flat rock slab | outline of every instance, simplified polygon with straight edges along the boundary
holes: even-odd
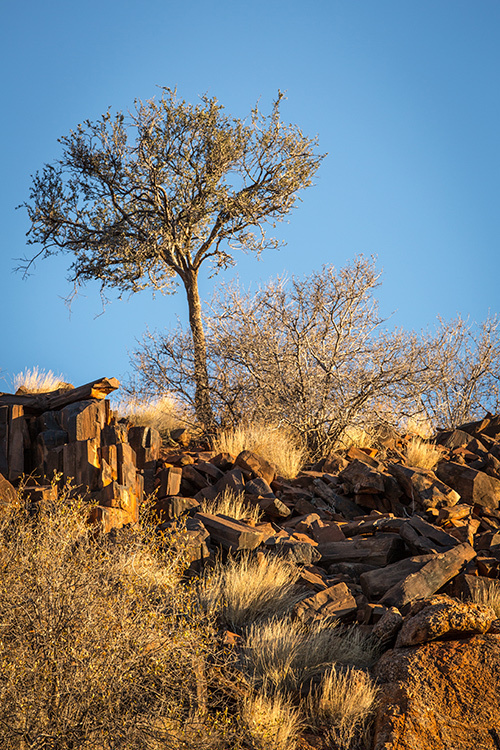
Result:
[[[310,623],[316,620],[327,618],[344,619],[348,618],[357,611],[357,606],[356,601],[345,583],[341,582],[299,602],[295,607],[294,612],[296,617],[304,623]]]
[[[343,541],[320,544],[317,548],[322,557],[322,563],[349,562],[357,562],[377,566],[384,566],[403,556],[405,548],[403,541],[399,534],[391,533],[379,533],[374,536],[366,537],[359,536]]]
[[[246,525],[244,523],[208,513],[199,512],[193,517],[201,521],[210,534],[211,540],[220,544],[227,549],[230,549],[234,551],[248,549],[248,550],[255,549],[262,541],[264,536],[261,532]]]
[[[418,571],[428,562],[433,559],[433,554],[415,556],[404,559],[381,568],[364,572],[360,575],[360,581],[363,592],[370,600],[378,600],[391,588],[402,581],[409,575]]]
[[[431,596],[456,575],[461,571],[462,567],[476,556],[475,550],[465,542],[443,553],[434,555],[432,559],[421,567],[419,571],[409,575],[400,582],[389,589],[380,601],[387,606],[394,606],[400,609],[419,599],[424,599]]]
[[[379,702],[372,750],[497,750],[500,746],[500,704],[498,697],[500,686],[500,636],[487,634],[474,636],[469,639],[449,641],[436,641],[415,647],[386,652],[375,667],[376,675],[380,683]]]
[[[405,620],[396,642],[396,648],[408,646],[413,646],[430,641],[441,639],[461,638],[473,635],[486,633],[496,618],[495,613],[491,607],[470,603],[461,602],[444,595],[435,597],[428,601],[419,602],[411,611]]]

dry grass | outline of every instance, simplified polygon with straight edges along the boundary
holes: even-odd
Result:
[[[403,428],[406,434],[410,434],[415,435],[425,440],[427,440],[435,434],[435,428],[429,417],[425,416],[417,417],[419,416],[413,416],[405,419],[403,423]]]
[[[373,434],[368,430],[362,427],[353,425],[345,428],[338,440],[336,446],[337,448],[348,449],[353,446],[363,449],[371,449],[374,445],[375,439]]]
[[[236,457],[242,450],[248,450],[256,453],[275,465],[280,475],[286,478],[295,478],[306,461],[306,450],[293,435],[291,431],[283,427],[260,423],[251,423],[220,432],[213,441],[213,449],[217,452],[227,452]]]
[[[347,750],[352,744],[363,732],[375,706],[377,691],[375,684],[371,678],[363,671],[350,668],[342,671],[332,666],[324,676],[318,690],[311,692],[305,702],[305,709],[313,728],[322,732],[329,740],[332,747]]]
[[[287,617],[262,623],[254,623],[247,629],[242,649],[241,661],[244,671],[258,684],[266,683],[283,690],[297,690],[304,681],[314,675],[322,672],[333,663],[362,667],[373,665],[379,655],[379,647],[376,640],[364,634],[357,627],[346,628],[334,623],[318,622],[308,626]]]
[[[442,458],[442,453],[431,443],[426,442],[417,436],[413,436],[407,443],[405,447],[405,462],[407,466],[431,470],[435,468],[438,462]]]
[[[490,581],[481,581],[478,587],[473,590],[472,600],[475,604],[484,605],[490,607],[495,613],[497,618],[500,619],[500,588],[497,580],[492,580]]]
[[[13,378],[14,388],[17,390],[21,388],[27,392],[32,393],[45,393],[54,391],[66,385],[63,376],[54,374],[52,371],[45,372],[36,366],[31,369],[27,369],[17,374]]]
[[[17,750],[27,747],[90,750],[109,748],[157,748],[205,750],[231,746],[230,725],[224,716],[210,686],[212,664],[217,657],[212,629],[195,614],[189,590],[180,585],[178,560],[160,552],[138,533],[127,542],[112,544],[102,537],[96,538],[85,521],[89,506],[64,499],[44,506],[34,521],[21,509],[5,511],[0,519],[0,661],[2,668],[0,699],[2,750]],[[214,722],[217,726],[217,737],[228,736],[215,742]]]
[[[201,582],[199,590],[199,601],[204,611],[218,617],[224,624],[232,629],[240,630],[254,622],[273,619],[287,613],[302,596],[294,585],[298,575],[297,569],[282,559],[275,557],[254,558],[247,555],[237,560],[231,560],[225,565],[219,564],[211,574]]]
[[[293,750],[296,745],[297,735],[300,727],[299,714],[298,710],[292,706],[289,700],[278,693],[267,690],[265,686],[256,693],[248,695],[243,702],[241,712],[241,718],[247,739],[254,750]]]
[[[136,397],[132,397],[116,402],[113,406],[118,415],[125,417],[136,426],[150,426],[156,429],[162,436],[167,437],[175,429],[192,425],[193,421],[188,413],[171,394],[158,399],[142,400]]]
[[[205,513],[224,515],[237,520],[243,520],[258,523],[263,514],[259,506],[250,504],[245,501],[244,494],[236,492],[230,488],[227,488],[213,500],[204,500],[202,503],[202,509]]]

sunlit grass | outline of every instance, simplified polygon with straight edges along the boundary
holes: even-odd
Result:
[[[220,432],[213,440],[213,449],[217,452],[226,452],[236,457],[242,450],[248,450],[256,453],[274,465],[280,475],[286,478],[294,478],[303,466],[307,458],[305,449],[287,428],[272,425],[254,422],[256,423],[243,424],[229,430]]]
[[[29,393],[45,393],[54,391],[67,385],[64,381],[63,375],[56,375],[50,370],[46,372],[35,366],[31,369],[28,368],[12,377],[15,390],[22,388]]]

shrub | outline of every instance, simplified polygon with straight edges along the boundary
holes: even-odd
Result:
[[[168,438],[171,432],[180,427],[184,427],[188,424],[193,424],[188,412],[173,395],[167,395],[160,398],[152,399],[142,399],[137,396],[130,396],[117,402],[114,407],[119,416],[125,417],[136,426],[150,426],[156,429],[164,438]]]
[[[194,613],[189,591],[180,585],[177,559],[159,551],[137,531],[126,544],[113,544],[104,537],[97,538],[86,524],[87,508],[77,501],[65,501],[42,507],[36,519],[28,518],[22,509],[4,514],[0,523],[0,733],[4,750],[112,750],[159,748],[194,748],[225,747],[226,741],[210,739],[230,733],[229,722],[221,720],[211,684],[216,678],[212,664],[216,659],[211,628]]]
[[[498,619],[500,619],[500,588],[498,585],[498,581],[494,580],[489,581],[482,580],[477,588],[475,586],[472,597],[472,601],[477,604],[488,606],[494,611]]]
[[[213,572],[201,582],[199,590],[199,601],[204,611],[217,616],[223,624],[233,629],[240,630],[255,621],[270,620],[289,611],[292,606],[302,598],[303,594],[299,593],[295,585],[298,575],[297,569],[281,558],[268,556],[252,557],[246,555],[237,560],[233,559],[224,565],[219,564]]]

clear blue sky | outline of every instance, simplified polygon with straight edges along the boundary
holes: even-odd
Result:
[[[5,0],[2,6],[1,70],[4,113],[0,123],[2,144],[0,292],[2,342],[0,390],[10,390],[10,376],[29,366],[52,369],[77,385],[102,376],[124,377],[129,369],[128,353],[146,328],[165,328],[186,317],[183,295],[152,299],[148,292],[109,306],[102,316],[97,286],[89,286],[68,312],[62,299],[69,293],[67,256],[40,262],[27,282],[13,272],[15,260],[26,253],[27,213],[14,207],[27,199],[32,174],[59,156],[58,138],[85,119],[98,118],[110,105],[113,110],[130,108],[135,98],[150,99],[161,85],[177,87],[179,96],[194,103],[203,92],[217,97],[231,115],[245,116],[258,99],[267,112],[279,88],[287,93],[282,116],[319,140],[321,151],[328,152],[313,187],[303,193],[303,201],[276,234],[289,244],[279,252],[268,251],[260,261],[241,255],[236,270],[242,282],[256,284],[282,272],[301,276],[330,262],[339,267],[359,253],[376,255],[384,280],[378,296],[383,314],[393,313],[393,324],[418,330],[435,325],[437,316],[452,317],[459,313],[478,321],[499,310],[500,244],[500,2],[493,0],[316,0],[307,3],[296,0],[185,0],[86,0],[77,4],[63,0]],[[207,297],[218,279],[203,280],[201,289]]]

